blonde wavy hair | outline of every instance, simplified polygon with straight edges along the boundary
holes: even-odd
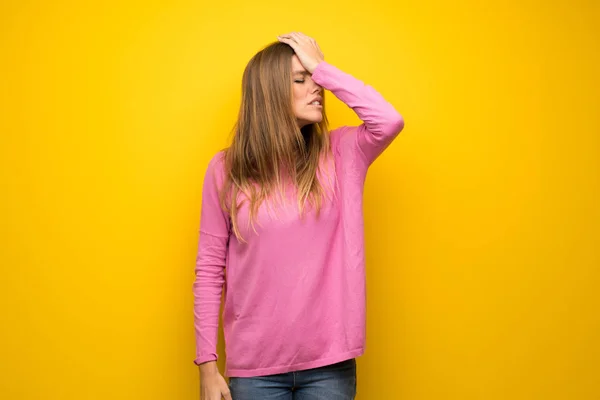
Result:
[[[233,131],[232,143],[224,152],[225,179],[220,195],[221,206],[230,216],[233,234],[241,241],[245,241],[240,232],[238,221],[238,212],[244,201],[249,201],[249,222],[254,230],[259,206],[274,194],[284,195],[284,181],[291,182],[297,190],[297,199],[300,212],[303,217],[308,206],[316,210],[317,217],[321,208],[325,190],[318,178],[321,161],[331,156],[327,119],[323,102],[323,118],[321,122],[299,127],[292,106],[292,63],[293,49],[287,44],[274,42],[254,55],[245,68],[242,81],[242,97],[238,118]]]

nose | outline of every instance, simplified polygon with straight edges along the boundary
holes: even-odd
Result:
[[[312,94],[316,93],[320,93],[322,91],[322,87],[317,84],[313,82],[314,84],[314,86],[312,90],[311,91]]]

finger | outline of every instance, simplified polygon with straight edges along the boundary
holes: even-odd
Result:
[[[306,41],[307,41],[313,44],[316,44],[316,40],[313,38],[307,35],[303,34],[302,34]]]
[[[304,41],[302,37],[296,32],[293,32],[291,36],[296,42],[300,43]]]
[[[225,392],[227,393],[223,393],[223,398],[226,400],[232,400],[232,397],[230,391]]]
[[[283,43],[287,44],[294,49],[296,48],[297,44],[293,39],[284,38],[278,37],[279,41]]]
[[[313,39],[312,38],[305,34],[301,32],[298,32],[298,35],[304,39],[309,41]]]
[[[315,39],[312,38],[300,32],[298,32],[298,36],[302,43],[309,43],[314,47],[318,48],[318,46],[315,40]]]
[[[295,41],[294,37],[290,34],[285,34],[283,35],[279,35],[278,38],[282,38],[287,40],[290,41]]]
[[[278,36],[279,39],[282,39],[286,43],[291,45],[297,43],[297,41],[292,36],[288,35],[284,35],[282,36]]]

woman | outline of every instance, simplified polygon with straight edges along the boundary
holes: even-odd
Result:
[[[294,399],[354,399],[356,390],[356,357],[363,353],[365,338],[365,282],[362,201],[363,187],[368,167],[394,139],[405,125],[399,113],[373,89],[324,61],[323,54],[314,40],[301,33],[295,32],[281,36],[251,59],[244,72],[242,102],[233,142],[229,148],[219,153],[211,160],[204,180],[199,245],[194,286],[194,306],[197,352],[195,363],[200,366],[202,400]],[[324,108],[323,89],[327,89],[356,112],[364,123],[355,127],[345,126],[328,132]],[[223,319],[227,358],[225,375],[230,377],[229,387],[215,365],[220,299],[225,287]]]

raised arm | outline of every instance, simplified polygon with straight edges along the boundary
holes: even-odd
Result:
[[[322,60],[313,72],[312,79],[318,84],[324,88],[331,91],[336,97],[354,110],[363,123],[356,130],[356,146],[365,158],[368,165],[372,163],[389,145],[404,127],[404,121],[402,117],[391,104],[387,101],[372,87]]]
[[[305,69],[310,72],[315,83],[330,91],[339,99],[355,111],[364,124],[355,128],[355,150],[361,153],[368,167],[395,138],[404,127],[404,121],[402,117],[389,102],[384,99],[375,89],[324,61],[323,55],[315,40],[299,32],[293,32],[278,37],[280,41],[291,46]]]

